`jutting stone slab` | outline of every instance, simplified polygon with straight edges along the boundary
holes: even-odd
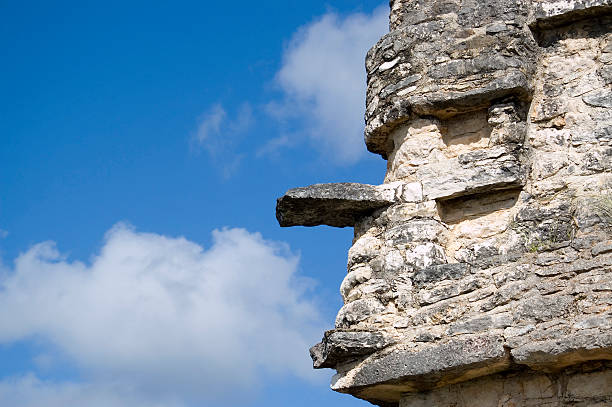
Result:
[[[396,200],[396,188],[355,183],[333,183],[331,184],[317,184],[306,187],[295,188],[287,191],[285,195],[277,200],[276,213],[277,219],[281,227],[296,226],[310,226],[325,225],[337,227],[354,226],[357,220],[373,211],[393,204]]]

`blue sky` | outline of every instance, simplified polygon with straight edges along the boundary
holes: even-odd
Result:
[[[387,1],[281,1],[258,2],[13,2],[0,4],[0,47],[3,51],[0,84],[0,316],[0,406],[148,406],[171,407],[232,405],[255,406],[368,405],[358,400],[332,392],[328,387],[332,371],[312,371],[307,349],[330,327],[341,304],[338,288],[346,271],[346,254],[352,240],[352,228],[279,228],[274,217],[275,200],[290,188],[320,182],[382,183],[386,162],[366,152],[362,137],[365,90],[364,54],[387,29]]]

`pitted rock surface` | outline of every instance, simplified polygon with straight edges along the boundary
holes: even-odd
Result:
[[[336,368],[331,388],[383,406],[612,406],[612,12],[609,0],[542,1],[518,0],[392,0],[389,32],[366,55],[368,78],[365,137],[367,148],[388,160],[383,186],[343,187],[331,193],[324,186],[288,194],[279,206],[293,224],[322,224],[354,227],[355,233],[340,291],[344,304],[337,314],[335,326],[311,352],[315,366]]]
[[[354,226],[357,220],[377,209],[391,205],[396,199],[396,191],[394,187],[376,186],[353,183],[338,183],[336,184],[317,184],[307,187],[296,188],[287,191],[285,195],[277,200],[276,215],[280,226],[307,226],[326,225],[338,227]]]

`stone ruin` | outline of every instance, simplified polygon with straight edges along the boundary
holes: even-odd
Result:
[[[279,225],[354,227],[354,240],[348,255],[348,273],[339,287],[344,303],[331,330],[310,350],[315,368],[335,368],[331,388],[382,406],[612,406],[612,0],[390,0],[390,31],[366,54],[367,90],[365,141],[368,150],[388,160],[384,183],[377,186],[353,183],[319,184],[290,190],[276,203]]]

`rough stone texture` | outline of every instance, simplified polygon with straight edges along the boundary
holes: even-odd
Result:
[[[332,380],[332,389],[342,392],[348,392],[358,397],[379,403],[399,401],[401,394],[443,385],[501,371],[509,367],[509,358],[503,344],[501,336],[478,335],[452,340],[440,347],[422,347],[419,351],[406,346],[397,346],[385,352],[366,359],[345,374],[339,373]]]
[[[373,353],[386,347],[394,342],[380,332],[356,331],[350,331],[334,330],[326,332],[322,342],[312,347],[310,352],[314,368],[324,368],[335,367],[338,362],[345,361],[351,357],[367,355]]]
[[[354,183],[339,183],[335,184],[317,184],[306,187],[297,188],[287,191],[285,195],[277,200],[276,216],[280,226],[307,226],[326,225],[338,227],[354,226],[356,220],[370,213],[374,210],[392,204],[396,198],[396,189],[391,186],[376,186]]]
[[[533,7],[529,22],[531,26],[537,29],[548,28],[570,23],[573,21],[600,16],[605,13],[609,13],[612,6],[612,0],[540,0],[533,2]]]
[[[385,184],[394,196],[383,205],[350,215],[355,234],[340,292],[345,303],[336,316],[336,326],[312,352],[315,366],[336,368],[331,388],[385,406],[612,406],[612,25],[609,0],[542,1],[396,0],[391,1],[390,31],[367,55],[368,87],[365,136],[368,148],[388,160]]]
[[[388,136],[391,130],[401,124],[426,115],[442,118],[489,107],[492,101],[511,96],[523,101],[531,100],[537,46],[526,24],[529,10],[526,1],[506,0],[452,0],[432,2],[428,0],[397,0],[392,2],[391,32],[385,36],[369,51],[366,61],[366,68],[368,75],[365,140],[369,150],[386,158],[393,148]]]
[[[554,374],[543,374],[531,371],[523,371],[500,374],[449,386],[436,390],[414,395],[407,395],[401,399],[400,407],[451,407],[493,406],[506,407],[524,406],[529,407],[550,407],[567,406],[602,407],[612,405],[612,397],[609,392],[612,385],[612,364],[598,363],[591,365],[586,365],[573,368]]]

